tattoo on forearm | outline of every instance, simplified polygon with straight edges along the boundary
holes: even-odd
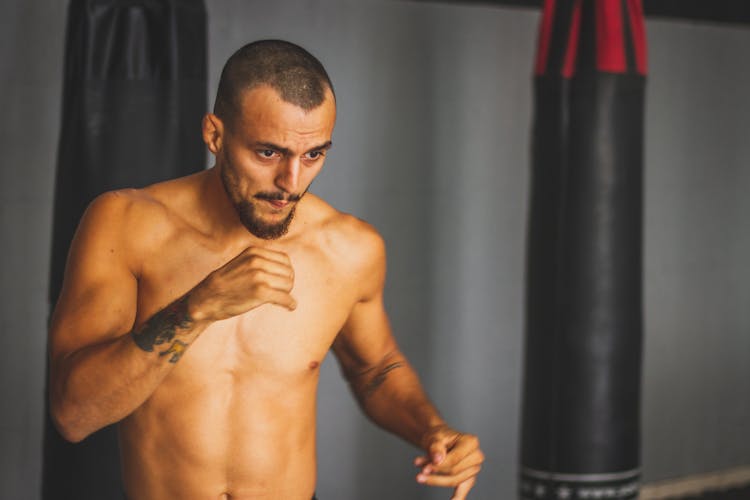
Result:
[[[175,363],[181,358],[189,344],[183,342],[179,340],[175,340],[170,347],[166,350],[159,353],[159,357],[167,355],[172,354],[169,360],[170,363]]]
[[[172,353],[169,363],[176,363],[181,357],[189,344],[178,340],[173,340],[178,333],[178,329],[188,329],[193,321],[188,312],[187,305],[187,296],[184,296],[157,313],[131,334],[133,339],[138,347],[147,352],[153,352],[155,346],[173,342],[166,350],[158,352],[161,357]]]
[[[399,368],[403,366],[403,362],[395,362],[386,366],[378,373],[371,379],[365,387],[365,395],[368,397],[372,396],[377,390],[385,381],[387,374],[391,371],[395,369]]]

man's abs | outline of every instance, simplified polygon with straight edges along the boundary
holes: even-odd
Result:
[[[121,423],[120,428],[124,483],[128,497],[140,500],[177,498],[184,499],[243,499],[278,498],[307,500],[312,497],[315,485],[315,395],[319,370],[288,345],[285,355],[264,355],[263,339],[258,339],[258,353],[236,343],[249,341],[228,322],[204,332],[148,401]]]

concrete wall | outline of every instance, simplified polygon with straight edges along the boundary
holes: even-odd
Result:
[[[0,499],[40,497],[43,408],[46,346],[47,292],[51,235],[54,170],[59,127],[65,11],[64,2],[51,1],[31,2],[3,1],[0,22],[0,89],[2,116],[0,123],[0,405]]]
[[[648,23],[651,74],[647,96],[646,131],[645,317],[646,325],[643,403],[643,468],[646,479],[678,476],[750,463],[750,264],[750,200],[747,195],[750,184],[750,57],[750,28],[654,21]]]

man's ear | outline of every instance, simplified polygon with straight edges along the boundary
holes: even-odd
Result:
[[[224,130],[224,125],[221,119],[213,113],[207,113],[204,117],[202,123],[202,133],[203,139],[210,152],[215,155],[222,149]]]

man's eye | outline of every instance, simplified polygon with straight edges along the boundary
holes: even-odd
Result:
[[[266,150],[259,150],[258,153],[262,158],[266,158],[268,159],[272,158],[276,155],[275,151],[268,149],[264,149]]]
[[[320,151],[313,151],[306,154],[307,158],[311,160],[315,160],[323,156],[323,153]]]

